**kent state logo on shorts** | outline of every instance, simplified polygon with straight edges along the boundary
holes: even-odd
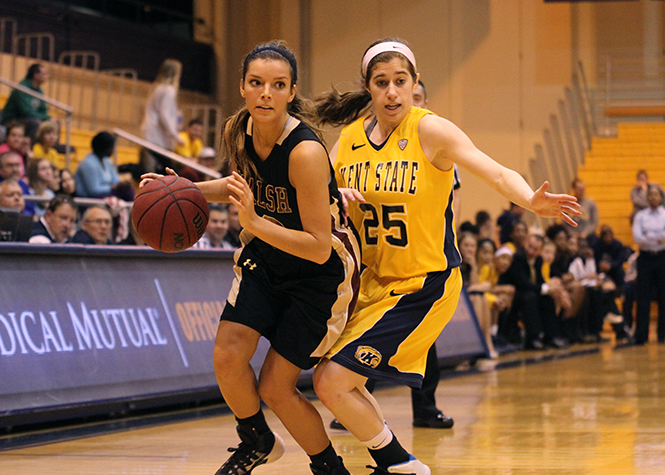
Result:
[[[380,364],[382,357],[381,353],[377,350],[371,347],[367,346],[358,346],[354,356],[359,362],[372,368],[376,368]]]

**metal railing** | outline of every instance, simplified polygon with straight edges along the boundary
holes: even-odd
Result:
[[[65,112],[65,130],[66,134],[65,145],[65,167],[69,169],[71,149],[71,133],[72,117],[74,110],[72,107],[49,97],[43,94],[36,92],[13,81],[0,77],[0,82],[12,88],[41,100],[54,107]]]
[[[17,22],[16,18],[12,17],[0,17],[0,52],[6,52],[7,46],[11,47],[13,39],[17,34]]]
[[[93,206],[98,205],[105,206],[109,204],[105,199],[97,198],[90,198],[74,197],[73,200],[77,205],[84,206]],[[53,198],[44,197],[44,196],[27,195],[23,195],[25,201],[36,203],[46,203],[50,202]],[[125,208],[132,207],[134,202],[123,201],[125,200],[118,199],[117,202],[120,207]]]
[[[17,79],[16,72],[16,62],[18,57],[31,58],[40,61],[54,62],[55,56],[55,38],[53,34],[49,33],[34,33],[30,34],[18,34],[13,36],[12,41],[12,57],[11,76],[13,80]],[[47,92],[52,95],[50,88]]]
[[[218,171],[206,167],[193,160],[181,156],[132,134],[123,130],[118,128],[113,128],[113,134],[163,156],[183,165],[187,166],[207,176],[214,178],[221,178],[222,174]],[[114,157],[116,165],[117,163],[117,151]]]
[[[99,76],[100,56],[97,52],[91,51],[74,51],[64,51],[59,55],[58,64],[67,67],[59,69],[60,75],[64,72],[67,76],[67,81],[57,81],[57,93],[58,97],[62,97],[66,94],[66,102],[73,103],[76,99],[78,102],[78,127],[82,128],[82,120],[85,101],[85,71],[89,70],[94,72],[93,77],[93,83],[92,96],[90,100],[91,104],[91,128],[95,131],[97,124],[97,109],[99,82]],[[66,91],[61,94],[60,88],[66,88]]]

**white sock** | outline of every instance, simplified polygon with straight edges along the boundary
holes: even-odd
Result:
[[[393,439],[393,433],[385,423],[384,428],[378,435],[371,439],[367,441],[361,441],[365,446],[372,450],[377,450],[387,446]]]
[[[490,333],[492,336],[496,336],[498,333],[498,325],[494,324],[495,325],[492,325],[490,329]]]

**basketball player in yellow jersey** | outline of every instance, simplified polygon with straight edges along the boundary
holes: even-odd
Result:
[[[417,388],[421,384],[427,352],[455,310],[462,286],[459,268],[460,258],[455,241],[452,201],[453,166],[455,162],[479,176],[513,202],[542,216],[561,217],[568,223],[574,222],[569,215],[579,215],[579,206],[573,196],[547,194],[547,181],[535,193],[519,174],[502,166],[476,148],[469,138],[452,123],[424,109],[412,108],[412,92],[418,80],[415,57],[407,45],[400,39],[386,39],[373,43],[364,54],[361,69],[365,88],[341,95],[333,90],[316,102],[322,124],[346,125],[331,153],[339,186],[348,188],[349,214],[361,236],[365,269],[361,276],[360,294],[353,314],[340,338],[317,367],[314,376],[315,389],[322,402],[350,432],[366,445],[376,464],[374,475],[391,473],[429,475],[431,470],[403,448],[387,426],[376,401],[363,386],[368,378],[400,381]],[[366,117],[357,118],[371,103],[373,113]]]

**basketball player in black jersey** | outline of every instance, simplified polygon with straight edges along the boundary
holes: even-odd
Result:
[[[277,460],[285,450],[281,438],[268,427],[260,405],[261,398],[273,410],[293,437],[311,458],[310,468],[315,475],[349,475],[327,436],[322,419],[312,404],[297,390],[296,385],[301,370],[313,367],[337,339],[355,305],[359,279],[359,247],[354,230],[346,225],[342,213],[341,198],[327,153],[319,136],[308,124],[314,107],[296,95],[297,65],[294,54],[281,43],[273,42],[256,47],[244,60],[240,89],[247,106],[225,121],[222,147],[225,160],[230,160],[232,176],[196,184],[210,202],[230,202],[236,205],[243,230],[241,234],[242,248],[236,252],[235,279],[220,321],[214,349],[215,372],[222,395],[237,419],[241,442],[215,475],[246,475],[259,465]],[[272,343],[257,382],[250,362],[262,335]],[[147,174],[146,179],[154,179],[159,175]]]

